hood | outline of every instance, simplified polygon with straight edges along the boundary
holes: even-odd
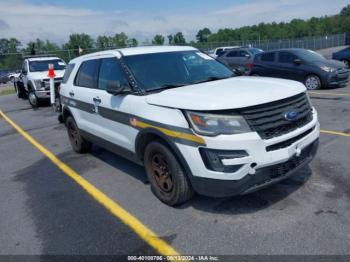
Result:
[[[36,80],[37,79],[46,79],[50,78],[46,75],[48,75],[48,71],[44,71],[42,72],[29,72],[28,74],[30,79]],[[55,70],[56,79],[57,78],[62,78],[64,74],[65,70]]]
[[[326,66],[332,68],[338,69],[345,68],[345,67],[344,63],[336,60],[325,60],[323,61],[318,61],[314,63],[317,66]]]
[[[248,77],[242,76],[221,80],[192,85],[166,90],[158,93],[147,95],[146,101],[150,104],[155,105],[182,109],[208,111],[213,110],[219,110],[241,108],[252,106],[275,101],[290,97],[306,91],[305,86],[299,82],[288,80],[274,78],[260,77]]]

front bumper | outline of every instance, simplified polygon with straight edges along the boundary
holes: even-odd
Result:
[[[197,193],[208,196],[215,197],[226,197],[251,193],[279,182],[291,176],[310,162],[316,154],[319,142],[318,139],[302,150],[301,156],[294,156],[285,162],[257,169],[255,175],[248,175],[238,180],[222,180],[205,178],[193,177],[192,183]]]
[[[36,90],[35,92],[36,96],[40,99],[49,99],[50,97],[50,91],[43,90],[45,91],[40,90]]]
[[[236,172],[219,172],[208,169],[203,160],[199,148],[178,144],[178,148],[188,163],[191,172],[190,179],[193,187],[197,193],[210,196],[228,196],[251,192],[260,188],[279,181],[289,176],[301,167],[309,163],[316,153],[320,129],[316,110],[313,110],[313,120],[304,126],[284,135],[270,139],[265,140],[260,138],[258,134],[254,132],[236,135],[222,135],[215,137],[205,137],[207,148],[218,150],[238,150],[245,151],[248,155],[241,158],[236,158],[221,160],[225,165],[240,164],[239,170],[231,169]],[[287,170],[287,172],[279,175],[274,174],[274,169],[280,169]],[[298,161],[303,158],[306,161]],[[295,166],[292,165],[297,162]]]
[[[329,87],[339,87],[344,86],[349,82],[350,70],[344,70],[340,72],[334,72],[329,74],[326,80],[326,84],[325,85]]]

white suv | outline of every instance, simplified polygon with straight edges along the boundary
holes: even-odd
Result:
[[[48,68],[49,64],[53,64],[55,72],[55,87],[57,88],[60,84],[65,71],[66,63],[61,59],[57,57],[32,57],[30,58],[26,58],[23,63],[21,73],[14,85],[18,97],[21,98],[28,96],[29,103],[34,107],[38,107],[41,100],[46,100],[50,98],[50,90],[48,72]]]
[[[316,111],[311,105],[303,85],[294,81],[269,78],[249,77],[235,77],[229,69],[209,56],[191,47],[163,46],[165,47],[139,47],[99,52],[78,57],[69,63],[62,83],[60,93],[63,106],[62,113],[73,149],[80,153],[87,152],[93,142],[145,166],[152,190],[159,199],[169,205],[175,205],[185,202],[196,192],[203,195],[218,197],[249,193],[286,178],[311,161],[317,151],[319,132],[319,125]]]

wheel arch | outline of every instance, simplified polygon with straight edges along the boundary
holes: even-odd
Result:
[[[135,140],[135,150],[137,158],[142,162],[143,162],[143,157],[144,151],[148,143],[152,141],[159,140],[165,143],[169,148],[179,162],[182,167],[184,168],[185,174],[189,179],[191,182],[192,180],[192,173],[187,162],[181,153],[178,147],[177,146],[170,138],[160,131],[156,129],[152,128],[147,128],[142,130],[138,133],[138,134]]]
[[[74,120],[74,117],[71,111],[67,106],[63,106],[62,111],[62,119],[65,124],[66,121],[69,116],[73,117]]]
[[[28,92],[32,90],[36,91],[35,90],[34,86],[31,80],[29,82],[28,80],[27,86]]]

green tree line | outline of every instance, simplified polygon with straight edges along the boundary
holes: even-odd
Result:
[[[236,41],[259,40],[287,39],[314,36],[330,35],[339,33],[350,32],[350,5],[347,5],[336,15],[331,16],[315,17],[305,20],[299,19],[294,19],[287,23],[283,22],[261,23],[257,25],[240,27],[235,29],[231,28],[226,28],[220,29],[213,33],[209,28],[200,29],[196,35],[196,41],[187,42],[182,32],[165,36],[160,34],[156,34],[151,41],[147,40],[140,44],[145,45],[145,44],[162,45],[166,44],[173,45],[180,45],[189,44],[198,47],[204,47],[210,43],[214,43]],[[12,38],[8,39],[4,38],[0,39],[0,68],[17,68],[22,59],[21,55],[14,56],[9,54],[20,53],[29,55],[38,54],[54,54],[68,61],[82,52],[84,53],[111,48],[134,47],[139,45],[139,41],[134,38],[129,38],[126,33],[122,32],[111,36],[100,35],[95,39],[89,35],[84,33],[80,33],[71,34],[67,42],[60,46],[48,40],[37,39],[26,44],[23,48],[19,40]]]

